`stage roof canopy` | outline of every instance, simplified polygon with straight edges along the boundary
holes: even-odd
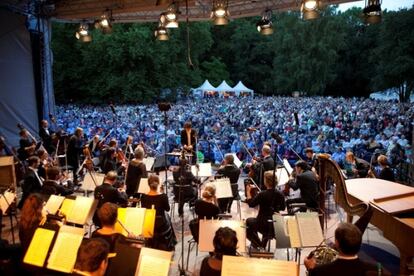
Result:
[[[84,20],[93,20],[99,18],[105,10],[111,10],[113,15],[114,22],[158,22],[160,14],[166,11],[169,4],[160,5],[156,5],[157,0],[48,0],[44,1],[36,1],[42,4],[41,10],[43,14],[54,19],[65,22],[78,22]],[[236,18],[261,15],[265,9],[270,9],[275,11],[300,10],[300,0],[274,0],[270,1],[262,0],[228,0],[229,10],[231,18]],[[213,0],[188,0],[189,10],[189,19],[192,21],[209,20],[212,8]],[[23,11],[30,8],[29,2],[37,2],[28,0],[3,0],[0,6],[12,6]],[[175,1],[178,2],[180,14],[179,20],[185,20],[185,0]],[[322,0],[324,5],[338,4],[348,2],[354,2],[351,0]],[[171,3],[172,1],[163,1]]]

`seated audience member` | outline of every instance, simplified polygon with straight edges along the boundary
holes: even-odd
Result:
[[[233,197],[231,198],[227,198],[219,199],[218,202],[220,210],[223,213],[227,212],[230,213],[233,200],[237,198],[238,189],[238,185],[237,185],[240,173],[240,169],[234,164],[234,156],[231,154],[226,154],[224,160],[224,166],[220,167],[216,174],[230,179],[232,190]]]
[[[362,237],[360,230],[355,225],[348,223],[341,223],[335,231],[335,249],[340,253],[337,259],[331,263],[321,265],[317,266],[315,258],[305,258],[304,263],[309,272],[309,276],[326,276],[330,275],[341,276],[349,275],[358,276],[363,276],[370,271],[376,271],[376,268],[374,264],[370,264],[360,260],[357,255],[357,254],[361,247]]]
[[[99,238],[93,238],[88,240],[84,240],[78,250],[77,257],[74,269],[74,275],[80,275],[101,276],[105,275],[108,264],[109,245],[103,240]]]
[[[213,240],[214,250],[212,256],[205,257],[202,262],[200,270],[200,276],[221,276],[222,260],[224,255],[233,256],[237,256],[237,246],[238,240],[235,231],[228,227],[220,227],[216,232]]]
[[[44,201],[40,194],[35,193],[30,195],[29,195],[24,204],[22,210],[21,208],[21,213],[19,225],[19,234],[20,242],[22,246],[23,252],[26,252],[29,246],[36,229],[39,225],[46,215],[43,211]]]
[[[175,201],[179,203],[178,210],[179,215],[182,216],[183,214],[183,207],[186,202],[189,202],[190,206],[194,203],[197,198],[197,191],[193,184],[200,183],[199,179],[196,178],[191,171],[191,167],[186,159],[180,158],[180,166],[177,171],[173,172],[173,176],[175,183],[173,188],[174,190],[174,197]]]
[[[153,207],[156,209],[156,217],[154,229],[154,234],[153,238],[149,242],[149,246],[153,248],[170,251],[173,250],[177,242],[175,235],[168,212],[170,208],[167,195],[159,192],[159,188],[160,182],[159,177],[155,175],[150,175],[148,179],[148,183],[150,190],[147,194],[143,194],[141,197],[141,207],[149,209]]]
[[[117,173],[114,171],[109,171],[105,176],[103,184],[97,187],[96,188],[94,193],[95,199],[99,199],[98,208],[104,204],[104,203],[109,202],[122,206],[126,205],[128,200],[125,192],[122,187],[117,189],[113,186],[116,181],[117,177]]]
[[[110,252],[114,252],[115,246],[116,241],[123,238],[123,235],[119,233],[115,230],[115,225],[117,221],[118,213],[117,211],[118,207],[117,205],[109,202],[105,202],[98,210],[97,215],[101,225],[101,227],[92,233],[92,238],[100,238],[104,240],[109,244],[110,248]]]
[[[377,161],[380,167],[380,171],[377,177],[370,169],[369,174],[371,176],[390,181],[395,181],[395,178],[393,170],[390,168],[387,157],[384,155],[380,155],[379,157],[378,155]]]
[[[265,248],[268,240],[274,237],[274,233],[273,224],[268,222],[272,220],[272,216],[274,212],[278,212],[285,209],[285,198],[279,191],[275,189],[277,181],[273,174],[273,171],[266,171],[264,174],[264,184],[267,190],[263,190],[257,194],[254,198],[252,198],[250,185],[246,186],[247,190],[247,197],[246,201],[251,208],[258,206],[260,206],[258,214],[256,218],[248,218],[246,221],[247,230],[246,231],[247,238],[250,240],[251,244],[254,248]],[[263,236],[261,241],[258,235],[259,231]]]
[[[362,178],[367,176],[369,168],[369,163],[362,159],[355,157],[355,155],[351,152],[347,152],[345,158],[344,164],[344,168],[346,171],[348,177],[351,178]]]
[[[195,212],[198,218],[190,221],[190,229],[192,234],[195,241],[198,242],[199,224],[199,219],[217,219],[220,212],[219,206],[218,208],[217,204],[217,200],[215,194],[216,190],[213,185],[206,185],[203,191],[201,199],[197,199],[195,203]]]
[[[293,203],[305,203],[306,207],[314,209],[318,208],[319,187],[319,183],[315,173],[311,171],[307,163],[303,161],[298,161],[295,165],[294,169],[295,169],[294,173],[296,174],[296,177],[291,176],[291,178],[288,183],[289,187],[295,190],[300,189],[300,198],[287,199],[286,203],[289,213],[292,213],[292,209],[291,207]]]
[[[73,193],[72,189],[67,188],[59,183],[60,178],[61,180],[61,175],[60,171],[58,167],[50,167],[52,168],[48,168],[46,172],[47,178],[48,179],[43,182],[43,185],[41,189],[41,193],[46,196],[45,200],[47,200],[50,195],[59,195],[64,196],[69,195]]]

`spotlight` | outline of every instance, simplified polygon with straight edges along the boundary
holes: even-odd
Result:
[[[162,22],[164,23],[166,28],[178,28],[179,26],[177,19],[179,11],[178,10],[178,6],[175,1],[168,7],[166,12],[161,14],[161,16],[160,21],[164,21]]]
[[[213,8],[211,13],[211,17],[215,25],[224,25],[228,24],[229,19],[228,18],[230,15],[228,9],[228,1],[226,0],[217,0],[213,1]]]
[[[78,30],[75,34],[76,38],[81,41],[84,42],[88,42],[92,41],[92,37],[89,31],[89,27],[87,23],[83,22],[84,23],[81,23]]]
[[[164,23],[161,22],[161,19],[157,28],[154,33],[155,36],[157,40],[164,41],[169,40],[169,37],[167,29],[164,24]]]
[[[301,11],[304,19],[306,20],[310,20],[318,18],[319,16],[320,1],[318,0],[302,0]]]
[[[273,34],[273,30],[271,18],[272,16],[272,11],[269,9],[267,9],[263,14],[261,19],[256,24],[258,32],[259,32],[263,35],[268,35]]]
[[[364,17],[367,24],[373,24],[380,23],[381,21],[382,12],[381,7],[381,1],[379,0],[367,0],[366,3],[365,7],[363,10]]]
[[[101,29],[103,33],[111,33],[112,31],[112,11],[106,10],[101,16],[99,20],[95,21],[95,28],[97,29]]]

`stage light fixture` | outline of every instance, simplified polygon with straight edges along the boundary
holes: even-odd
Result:
[[[319,14],[320,4],[321,4],[319,0],[303,0],[302,2],[301,9],[302,15],[304,20],[310,20],[314,19],[319,18]]]
[[[101,31],[106,34],[112,32],[112,20],[113,22],[112,15],[112,11],[108,10],[106,10],[101,16],[99,20],[95,21],[95,28],[98,29],[103,30]]]
[[[381,5],[381,1],[379,0],[366,0],[365,3],[365,7],[363,10],[364,18],[366,23],[369,24],[373,24],[380,23],[381,21],[382,14]]]
[[[169,36],[168,31],[163,22],[160,20],[159,24],[157,28],[154,33],[156,39],[162,41],[164,41],[169,40]]]
[[[178,6],[175,1],[167,8],[167,10],[165,13],[161,14],[161,17],[164,17],[165,27],[168,28],[178,28],[179,26],[179,24],[177,20],[179,12],[178,7]]]
[[[81,41],[84,42],[88,42],[92,41],[92,37],[90,33],[88,24],[86,22],[82,22],[79,27],[78,31],[75,34],[76,38]]]
[[[272,11],[269,9],[268,9],[264,11],[264,12],[261,19],[256,24],[258,32],[263,35],[268,35],[273,34],[273,28],[271,19],[272,17]]]
[[[228,6],[228,1],[226,0],[217,0],[213,1],[213,8],[211,13],[211,17],[214,23],[214,25],[224,25],[228,24],[230,13],[229,15]]]

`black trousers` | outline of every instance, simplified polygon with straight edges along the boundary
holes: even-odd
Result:
[[[255,218],[248,218],[246,221],[247,230],[246,231],[246,235],[248,240],[250,240],[252,246],[256,248],[260,247],[265,248],[269,240],[274,237],[274,233],[272,237],[273,229],[273,227],[271,223],[266,220]],[[261,233],[263,237],[262,240],[259,238],[258,233]]]

